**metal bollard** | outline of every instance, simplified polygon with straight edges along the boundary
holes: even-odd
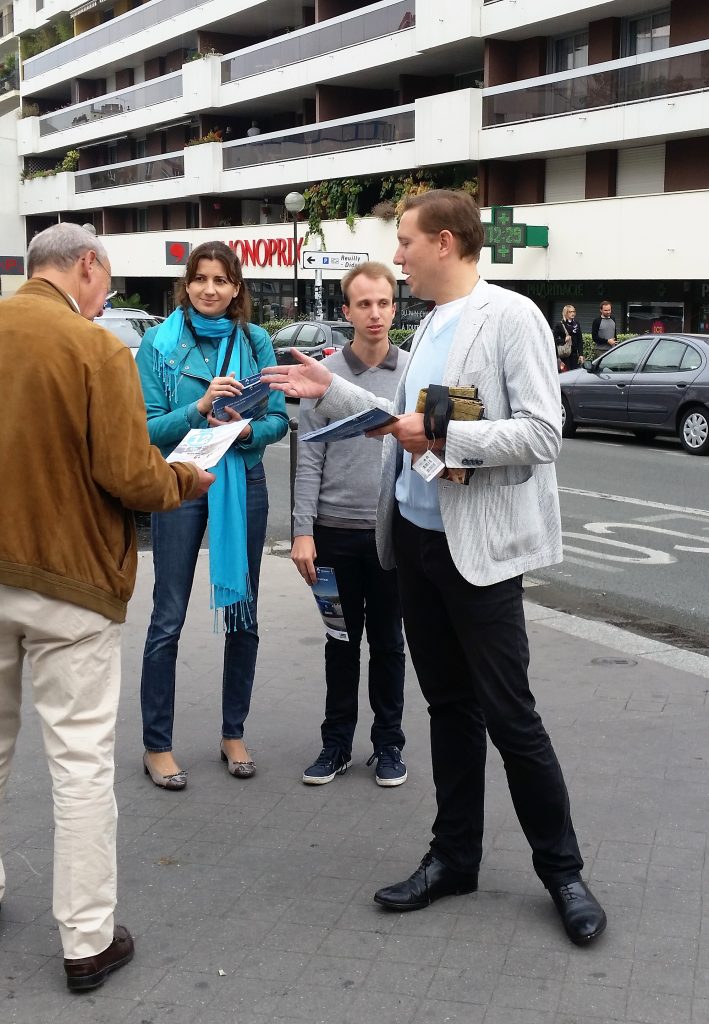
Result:
[[[295,481],[297,466],[298,421],[295,417],[289,419],[289,431],[290,479],[290,520],[291,524],[290,537],[292,546],[294,538],[294,514],[295,492]]]

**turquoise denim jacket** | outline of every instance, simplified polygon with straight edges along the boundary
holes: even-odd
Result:
[[[146,332],[136,358],[147,412],[148,430],[151,442],[159,448],[164,457],[168,455],[192,428],[208,428],[208,421],[197,411],[197,403],[205,393],[212,378],[193,337],[187,329],[182,330],[179,346],[195,352],[188,351],[178,380],[175,398],[168,396],[155,363],[152,341],[158,328],[154,327]],[[264,415],[251,421],[252,432],[246,441],[237,441],[235,447],[242,454],[247,470],[261,461],[266,446],[279,440],[287,433],[288,425],[285,398],[282,392],[272,391],[269,398],[267,411]],[[276,362],[270,337],[264,329],[254,324],[249,324],[252,350],[259,370]],[[241,329],[237,336],[243,352],[251,344]],[[241,365],[246,365],[242,357]]]

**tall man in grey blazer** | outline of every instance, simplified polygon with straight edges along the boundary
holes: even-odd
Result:
[[[409,361],[392,404],[332,375],[323,365],[298,354],[298,364],[264,372],[273,386],[295,396],[320,399],[318,408],[329,417],[344,416],[373,407],[387,408],[399,417],[385,432],[377,532],[378,553],[384,568],[397,566],[407,640],[421,688],[429,706],[432,762],[437,804],[431,847],[411,877],[376,892],[374,900],[396,911],[421,909],[440,897],[476,891],[483,838],[486,731],[502,756],[516,813],[532,850],[534,868],[553,899],[570,939],[583,946],[604,931],[607,917],[581,878],[583,863],[575,836],[563,774],[527,683],[529,652],[523,610],[522,573],[562,560],[560,514],[554,464],[561,447],[560,399],[553,337],[545,320],[530,300],[481,280],[477,265],[485,233],[473,199],[461,192],[433,191],[405,200],[394,262],[401,267],[413,295],[437,304],[418,329]],[[486,411],[482,421],[449,420],[445,410],[429,417],[414,411],[420,387],[476,385]],[[420,471],[435,456],[440,462],[438,475],[430,480]]]

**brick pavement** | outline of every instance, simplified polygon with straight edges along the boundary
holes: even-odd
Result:
[[[71,996],[65,988],[58,934],[51,915],[51,799],[36,715],[28,708],[0,823],[8,886],[0,917],[0,1021],[4,1024],[318,1024],[608,1024],[709,1024],[709,919],[703,909],[708,783],[706,662],[637,637],[529,605],[533,689],[565,770],[587,875],[609,914],[608,932],[590,949],[577,949],[566,940],[550,901],[532,871],[530,857],[510,803],[499,756],[489,752],[486,848],[478,894],[442,900],[430,909],[407,915],[388,914],[370,901],[375,888],[409,875],[427,847],[433,804],[425,707],[411,670],[407,676],[407,785],[389,790],[376,787],[367,767],[369,712],[363,705],[351,771],[324,787],[303,787],[299,776],[318,751],[323,699],[321,628],[314,604],[287,558],[266,556],[262,572],[261,649],[247,738],[259,771],[252,781],[232,780],[218,759],[221,643],[212,633],[203,556],[180,655],[175,748],[190,773],[188,790],[170,794],[153,787],[142,773],[138,697],[139,666],[150,601],[151,556],[142,554],[138,587],[124,635],[124,686],[119,717],[116,787],[119,810],[119,914],[136,936],[136,959],[93,995]]]

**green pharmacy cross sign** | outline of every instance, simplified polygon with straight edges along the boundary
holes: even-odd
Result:
[[[484,247],[491,247],[491,262],[497,264],[513,264],[513,252],[515,248],[538,247],[548,247],[548,227],[514,223],[514,210],[510,207],[492,207],[492,222],[484,224],[485,234]]]

